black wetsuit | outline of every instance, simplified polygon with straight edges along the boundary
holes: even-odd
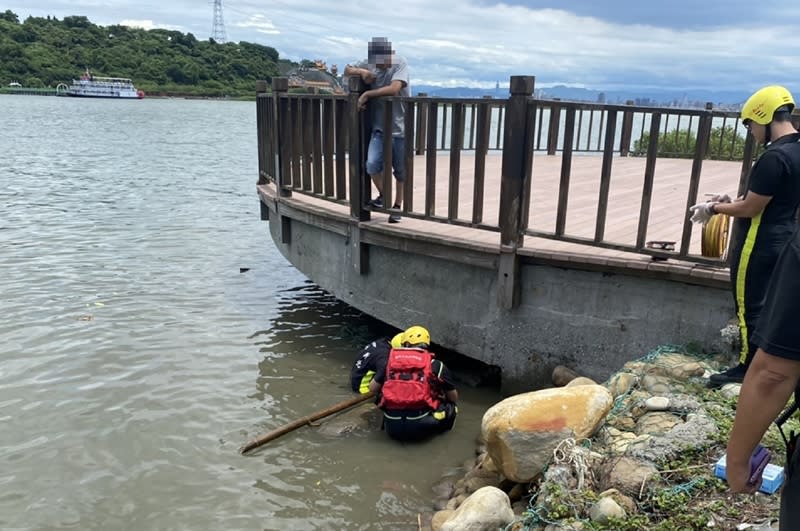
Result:
[[[354,363],[350,374],[352,391],[362,394],[369,392],[369,384],[376,373],[384,374],[391,346],[389,338],[381,338],[373,341],[363,347]]]
[[[752,341],[752,335],[762,310],[767,287],[779,254],[789,240],[797,225],[796,218],[800,195],[800,132],[779,138],[771,144],[754,165],[749,177],[748,192],[773,197],[760,214],[752,218],[735,218],[730,255],[731,260],[730,271],[736,311],[739,322],[742,345],[740,363],[749,364],[757,350]]]

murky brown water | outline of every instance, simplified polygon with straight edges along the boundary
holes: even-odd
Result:
[[[118,102],[0,95],[3,126],[0,130],[0,379],[0,529],[387,529],[416,529],[416,514],[429,508],[430,488],[442,474],[471,457],[482,413],[500,397],[494,389],[462,387],[461,414],[453,432],[422,445],[399,445],[378,431],[334,437],[303,427],[249,456],[239,456],[238,447],[251,438],[352,396],[347,385],[348,368],[360,344],[388,331],[385,326],[332,299],[302,277],[275,250],[264,223],[257,218],[254,103],[156,100]]]

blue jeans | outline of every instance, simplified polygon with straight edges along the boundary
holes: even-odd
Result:
[[[375,130],[372,134],[369,145],[366,164],[367,173],[371,176],[383,172],[383,131]],[[405,160],[404,137],[392,137],[392,163],[394,171],[394,175],[397,181],[403,182],[405,178]]]

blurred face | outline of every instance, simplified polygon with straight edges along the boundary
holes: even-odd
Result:
[[[375,64],[377,68],[382,69],[386,69],[392,65],[392,54],[390,53],[388,54],[380,54],[375,56]]]
[[[379,38],[370,42],[368,46],[368,62],[380,69],[385,69],[392,65],[392,58],[393,52],[390,42],[384,38]]]

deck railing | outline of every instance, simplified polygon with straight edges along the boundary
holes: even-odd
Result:
[[[685,203],[675,208],[686,208],[698,201],[698,186],[704,159],[742,160],[738,191],[742,191],[757,148],[739,121],[738,113],[706,109],[682,109],[535,99],[533,76],[511,76],[509,99],[467,99],[418,97],[386,98],[385,130],[391,130],[391,101],[400,100],[405,107],[406,168],[404,216],[499,232],[501,246],[518,248],[527,235],[651,255],[719,265],[723,262],[690,253],[692,229],[688,214],[684,217],[680,240],[674,251],[648,248],[646,240],[657,158],[682,156],[693,159]],[[273,78],[271,88],[264,81],[257,84],[259,183],[274,182],[281,196],[302,193],[349,206],[353,219],[370,220],[369,198],[372,187],[364,166],[369,135],[368,113],[357,111],[357,99],[364,88],[359,78],[350,79],[349,95],[290,94],[286,78]],[[621,243],[605,239],[612,166],[616,157],[645,157],[645,166],[635,242]],[[566,227],[572,161],[577,154],[602,156],[594,236],[570,234]],[[531,209],[538,199],[531,196],[531,180],[535,156],[561,155],[561,165],[555,230],[527,226]],[[460,212],[462,154],[471,155],[472,191],[471,212]],[[392,205],[391,136],[385,135],[383,184],[385,204]],[[487,157],[502,155],[500,190],[487,190]],[[437,180],[447,179],[447,213],[436,212]],[[498,220],[485,220],[484,207],[490,199],[498,202]],[[424,179],[424,205],[414,205],[414,181]],[[443,154],[449,157],[447,176],[437,176],[437,162]],[[425,156],[424,175],[414,175],[414,156]]]

